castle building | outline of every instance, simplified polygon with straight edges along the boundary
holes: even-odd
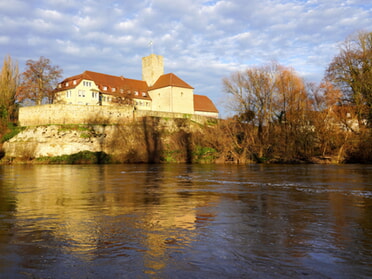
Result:
[[[214,104],[207,96],[194,94],[194,88],[173,73],[164,74],[163,56],[152,54],[142,58],[142,80],[129,79],[122,76],[116,76],[89,71],[86,71],[81,74],[64,79],[57,87],[54,103],[59,104],[92,105],[110,106],[115,105],[131,105],[137,110],[141,110],[202,115],[208,117],[218,118],[218,111]]]

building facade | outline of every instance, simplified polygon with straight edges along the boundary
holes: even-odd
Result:
[[[86,71],[81,74],[67,78],[57,85],[55,98],[53,103],[58,104],[84,105],[98,105],[102,106],[123,105],[132,106],[136,110],[141,110],[159,112],[194,114],[211,117],[218,118],[218,111],[214,104],[207,96],[199,95],[194,95],[194,88],[173,73],[164,74],[163,56],[152,54],[142,59],[142,80],[129,79],[122,76],[114,76],[90,71]]]

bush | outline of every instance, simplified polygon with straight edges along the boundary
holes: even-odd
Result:
[[[196,162],[213,163],[214,161],[218,156],[217,152],[214,148],[208,147],[203,147],[198,145],[196,146],[195,147],[193,153],[195,161]]]
[[[25,129],[25,127],[21,127],[16,125],[17,124],[12,123],[8,123],[8,128],[9,132],[4,135],[1,140],[1,142],[4,142],[9,140],[14,137],[19,133]]]
[[[103,164],[110,163],[111,159],[109,155],[103,152],[82,151],[77,153],[69,155],[64,155],[52,157],[43,157],[37,158],[37,161],[40,162],[52,164]]]

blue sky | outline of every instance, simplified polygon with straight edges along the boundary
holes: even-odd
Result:
[[[64,71],[64,77],[75,75],[87,70],[116,75],[123,75],[128,78],[141,79],[141,58],[151,53],[149,42],[153,41],[153,52],[164,56],[165,73],[173,72],[195,88],[195,93],[209,96],[224,115],[229,115],[224,106],[225,93],[223,93],[222,78],[228,76],[235,71],[276,61],[283,65],[292,67],[308,82],[319,82],[322,78],[326,67],[339,50],[339,45],[350,35],[358,31],[372,31],[372,2],[368,0],[224,0],[147,0],[143,1],[133,0],[79,0],[0,0],[0,56],[9,55],[18,62],[22,71],[26,60],[31,59],[35,60],[42,56],[49,58],[54,65],[59,65]]]

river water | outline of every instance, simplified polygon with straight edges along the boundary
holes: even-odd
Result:
[[[372,277],[372,165],[250,165],[246,166],[224,165],[68,165],[0,166],[0,278],[361,278]]]

